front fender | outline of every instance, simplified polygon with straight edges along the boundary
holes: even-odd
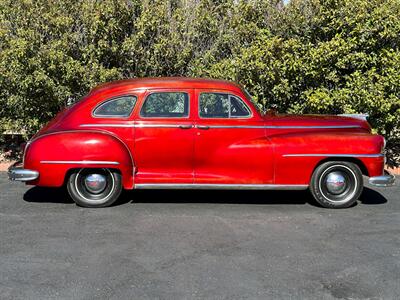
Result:
[[[278,135],[271,137],[275,150],[276,167],[275,178],[275,182],[279,184],[290,184],[294,183],[309,184],[313,172],[317,165],[323,161],[330,160],[351,160],[355,162],[359,162],[365,169],[365,175],[372,176],[382,175],[384,163],[384,157],[381,153],[384,141],[381,136],[363,132],[359,132],[322,131],[318,132],[300,132]]]
[[[67,172],[73,169],[86,168],[109,168],[118,170],[122,174],[124,188],[131,189],[133,185],[134,162],[129,149],[125,143],[117,137],[107,132],[97,131],[75,130],[77,131],[65,131],[55,132],[37,137],[30,142],[25,151],[24,158],[24,168],[39,171],[39,178],[31,183],[40,186],[61,187],[64,183]]]

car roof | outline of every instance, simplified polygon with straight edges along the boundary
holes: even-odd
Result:
[[[151,88],[195,88],[232,89],[237,90],[242,88],[237,84],[230,81],[213,79],[201,78],[175,77],[158,77],[152,78],[149,77],[145,78],[136,78],[120,80],[115,81],[101,84],[92,89],[89,94],[92,94],[109,89],[120,88],[126,87],[128,89]]]

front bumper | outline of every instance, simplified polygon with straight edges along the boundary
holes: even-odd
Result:
[[[39,176],[39,172],[33,170],[23,169],[22,162],[18,162],[9,167],[8,172],[8,176],[10,180],[15,181],[21,181],[25,182],[28,181],[32,181],[38,178]]]
[[[384,174],[384,175],[372,177],[369,178],[369,183],[372,185],[380,187],[386,187],[394,185],[395,181],[395,176],[391,174],[387,171],[385,169]]]

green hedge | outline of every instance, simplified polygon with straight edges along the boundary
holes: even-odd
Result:
[[[282,1],[186,0],[153,1],[131,0],[121,1],[69,0],[0,0],[0,130],[24,128],[29,134],[35,131],[69,101],[76,101],[98,83],[128,77],[161,76],[188,76],[217,78],[234,80],[244,85],[264,109],[275,104],[280,112],[299,113],[367,113],[374,130],[387,138],[391,165],[399,163],[400,143],[400,1],[366,0],[293,0],[285,6]]]

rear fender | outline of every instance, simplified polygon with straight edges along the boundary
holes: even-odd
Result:
[[[121,173],[123,181],[123,185],[125,189],[133,189],[134,162],[128,147],[125,143],[116,136],[107,132],[97,131],[75,130],[77,131],[69,131],[55,132],[37,137],[30,142],[25,151],[24,160],[24,168],[39,171],[39,179],[29,183],[40,186],[59,187],[63,185],[65,181],[67,173],[73,169],[88,168],[104,168],[115,169]]]

